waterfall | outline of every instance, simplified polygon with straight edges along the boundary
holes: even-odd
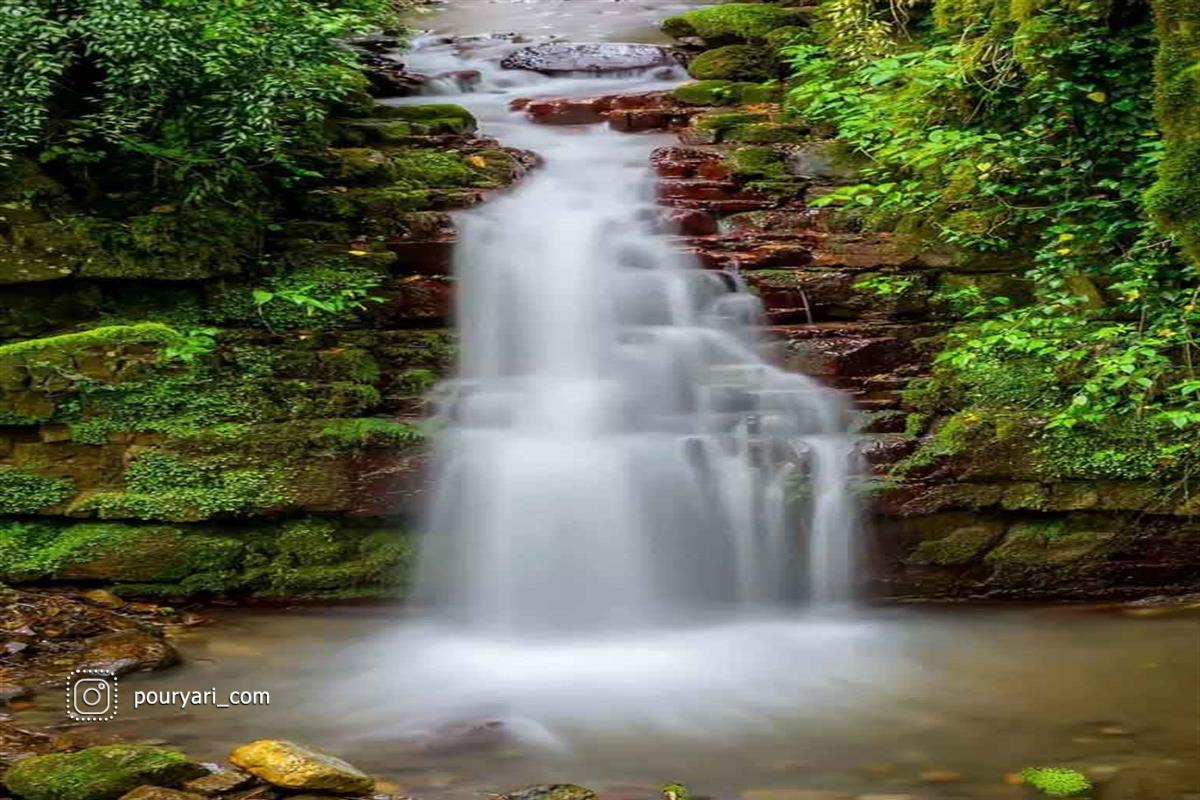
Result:
[[[553,80],[492,72],[473,110],[503,123],[502,141],[538,150],[546,163],[516,189],[460,216],[455,263],[461,352],[456,375],[437,392],[439,433],[432,473],[434,485],[418,578],[419,595],[435,613],[480,630],[499,632],[622,629],[769,609],[805,597],[819,603],[843,601],[850,595],[853,504],[847,488],[851,443],[846,431],[847,409],[840,395],[807,377],[783,372],[762,359],[761,307],[735,274],[702,269],[664,234],[646,156],[662,137],[622,134],[600,126],[541,129],[498,107],[499,101],[531,91],[577,93],[603,80]]]

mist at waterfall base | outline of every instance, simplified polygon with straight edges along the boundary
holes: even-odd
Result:
[[[568,747],[572,730],[655,728],[691,735],[730,735],[796,712],[833,675],[844,674],[859,657],[866,629],[843,613],[851,591],[854,511],[850,488],[851,445],[842,398],[805,376],[783,373],[762,360],[761,307],[733,271],[704,270],[672,244],[647,163],[652,149],[675,141],[662,134],[623,135],[604,126],[537,127],[507,109],[513,97],[583,95],[662,88],[679,83],[681,72],[669,69],[615,77],[551,78],[497,70],[494,63],[514,46],[497,40],[419,40],[408,62],[423,72],[479,69],[483,81],[466,94],[453,79],[434,86],[477,114],[483,133],[538,154],[544,161],[518,188],[458,217],[455,261],[461,357],[456,376],[438,390],[438,435],[416,589],[417,621],[379,638],[373,650],[355,654],[355,678],[337,694],[381,723],[362,729],[395,736],[399,719],[414,732],[464,720],[499,719],[511,735],[553,747]]]

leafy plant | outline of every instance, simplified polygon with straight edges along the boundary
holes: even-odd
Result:
[[[91,164],[117,154],[144,162],[147,181],[174,189],[185,201],[252,188],[263,169],[299,172],[288,155],[293,145],[321,139],[320,123],[331,104],[363,84],[355,55],[338,39],[389,20],[389,0],[13,0],[0,15],[0,168],[22,152],[32,152],[45,162]],[[127,181],[142,170],[123,168]]]
[[[381,275],[368,270],[339,269],[324,267],[302,269],[271,279],[266,286],[255,288],[251,293],[254,305],[261,319],[270,329],[273,308],[282,305],[301,310],[305,319],[317,317],[337,318],[350,312],[365,309],[368,303],[382,302],[383,298],[372,293],[382,282]],[[290,315],[283,314],[283,323],[292,321]]]
[[[825,44],[786,48],[796,79],[787,99],[792,110],[812,122],[824,124],[867,159],[862,182],[827,193],[813,204],[836,206],[877,228],[901,230],[936,239],[967,252],[1003,253],[1013,264],[1026,263],[1036,302],[1018,307],[1006,299],[960,290],[941,297],[951,311],[970,320],[952,331],[937,363],[942,370],[971,376],[981,385],[1012,383],[1003,374],[1019,375],[1031,358],[1052,366],[1056,392],[1033,391],[1050,429],[1103,425],[1117,415],[1150,418],[1179,429],[1200,423],[1200,388],[1194,368],[1200,282],[1171,239],[1149,221],[1140,199],[1153,184],[1163,150],[1149,93],[1156,43],[1148,15],[1111,20],[1103,4],[1046,0],[1017,9],[1001,3],[983,13],[952,13],[963,4],[945,0],[935,3],[933,15],[912,20],[870,0],[841,0],[827,7]],[[856,24],[865,42],[886,33],[888,41],[847,48]]]
[[[1073,769],[1049,767],[1025,768],[1020,774],[1027,784],[1052,797],[1069,797],[1084,794],[1090,791],[1092,787],[1090,781],[1081,773]]]

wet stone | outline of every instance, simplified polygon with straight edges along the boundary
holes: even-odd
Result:
[[[548,74],[578,72],[617,72],[675,65],[675,60],[668,48],[644,44],[604,43],[569,43],[555,42],[523,48],[505,57],[499,64],[504,69],[529,70]]]
[[[201,795],[158,786],[145,785],[137,788],[123,795],[119,800],[202,800]]]
[[[266,782],[285,789],[331,792],[341,794],[359,794],[371,791],[374,785],[373,779],[340,758],[318,752],[286,740],[260,740],[235,748],[228,758],[232,763]]]
[[[206,767],[215,768],[211,774],[202,776],[185,782],[181,788],[187,791],[202,795],[215,795],[229,792],[244,787],[253,780],[252,776],[239,770],[226,769],[206,764]]]

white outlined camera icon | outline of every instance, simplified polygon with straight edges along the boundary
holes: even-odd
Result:
[[[66,713],[69,718],[79,721],[105,721],[113,719],[116,715],[118,704],[118,689],[116,675],[109,671],[93,669],[77,669],[72,671],[66,686]]]

